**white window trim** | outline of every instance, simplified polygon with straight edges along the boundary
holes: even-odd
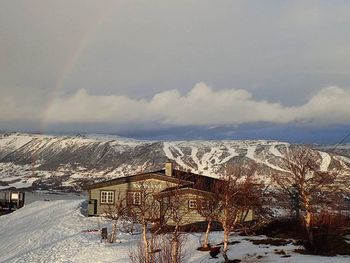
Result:
[[[141,192],[139,191],[132,191],[128,192],[128,199],[132,201],[132,202],[128,204],[132,205],[141,205],[142,203],[142,199]],[[131,199],[130,197],[131,194]]]
[[[100,200],[101,204],[114,204],[114,191],[101,191],[100,196]]]
[[[136,205],[141,205],[141,192],[134,192],[133,197],[133,204]]]
[[[191,209],[196,209],[197,205],[197,200],[193,199],[189,199],[191,200],[188,200],[188,207]]]

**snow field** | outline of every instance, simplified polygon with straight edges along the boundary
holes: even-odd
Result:
[[[97,229],[107,225],[107,222],[99,218],[87,218],[80,212],[86,203],[81,200],[61,200],[49,202],[41,201],[34,202],[11,214],[0,217],[0,263],[21,262],[47,262],[85,262],[104,263],[115,262],[120,263],[129,262],[128,254],[130,250],[140,239],[139,235],[119,234],[118,239],[121,243],[110,244],[100,242],[100,234],[96,232],[83,232],[89,229]],[[350,262],[350,257],[341,256],[335,257],[322,257],[294,254],[293,249],[298,248],[291,244],[284,246],[254,245],[246,239],[263,239],[265,236],[252,237],[232,236],[230,241],[239,241],[241,242],[230,246],[228,255],[232,259],[240,259],[244,262],[306,262],[334,262],[341,263]],[[185,262],[198,263],[213,263],[222,262],[222,256],[217,259],[211,259],[208,252],[200,252],[195,249],[199,246],[199,238],[202,233],[193,233],[188,235],[185,246],[186,254]],[[210,237],[211,244],[217,244],[222,242],[222,232],[213,232]],[[275,253],[276,249],[284,251],[292,257],[284,258]]]

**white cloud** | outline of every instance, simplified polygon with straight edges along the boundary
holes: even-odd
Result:
[[[296,121],[316,124],[339,123],[350,123],[350,92],[338,87],[329,87],[322,89],[303,105],[291,107],[284,106],[280,103],[254,99],[251,93],[242,89],[233,89],[215,90],[203,83],[197,83],[187,94],[183,95],[177,90],[171,90],[158,93],[149,100],[142,99],[138,100],[126,96],[114,95],[107,96],[89,94],[83,88],[70,97],[64,98],[56,98],[47,113],[47,122],[52,123],[97,123],[120,124],[136,124],[153,123],[179,125],[213,125],[236,124],[259,122],[287,123]]]
[[[291,120],[303,120],[311,122],[322,123],[350,123],[350,92],[345,90],[338,87],[328,87],[321,90],[314,96],[304,105],[300,107],[296,107],[292,116],[294,118]]]

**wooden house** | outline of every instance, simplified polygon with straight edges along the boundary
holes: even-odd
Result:
[[[197,206],[202,205],[209,200],[213,194],[212,189],[216,182],[221,180],[210,177],[174,169],[172,161],[165,164],[165,169],[133,175],[96,183],[87,187],[89,196],[88,213],[89,216],[99,216],[111,210],[116,204],[122,200],[126,201],[127,206],[140,206],[144,200],[142,200],[142,189],[151,189],[153,198],[157,200],[155,209],[159,212],[159,218],[162,218],[162,212],[171,198],[177,197],[181,203],[180,208],[182,215],[182,224],[190,224],[207,220],[198,213]],[[251,220],[254,214],[250,213],[247,219]]]

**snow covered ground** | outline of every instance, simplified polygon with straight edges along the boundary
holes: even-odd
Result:
[[[87,199],[88,197],[86,192],[80,193],[63,193],[57,192],[41,191],[37,191],[35,192],[25,192],[25,205],[28,205],[36,201],[46,201],[67,200],[76,200]]]
[[[102,219],[85,217],[82,213],[83,200],[58,200],[54,201],[38,201],[31,203],[11,214],[0,217],[0,262],[4,263],[13,262],[99,262],[129,262],[128,254],[132,246],[136,245],[139,235],[120,234],[118,238],[122,243],[109,244],[100,242],[100,236],[98,232],[84,232],[84,230],[99,228],[107,224]],[[240,241],[240,243],[230,246],[229,255],[230,259],[240,259],[244,262],[345,262],[350,262],[350,257],[324,257],[301,255],[292,252],[296,247],[292,245],[280,246],[254,245],[246,239],[260,239],[265,237],[246,237],[232,236],[232,240]],[[201,263],[209,262],[211,263],[222,262],[222,258],[216,259],[210,259],[208,252],[200,252],[195,249],[199,246],[200,233],[188,235],[186,247],[186,262]],[[216,244],[222,242],[222,233],[216,232],[211,235],[211,243]],[[274,252],[283,249],[290,257],[284,258]]]

